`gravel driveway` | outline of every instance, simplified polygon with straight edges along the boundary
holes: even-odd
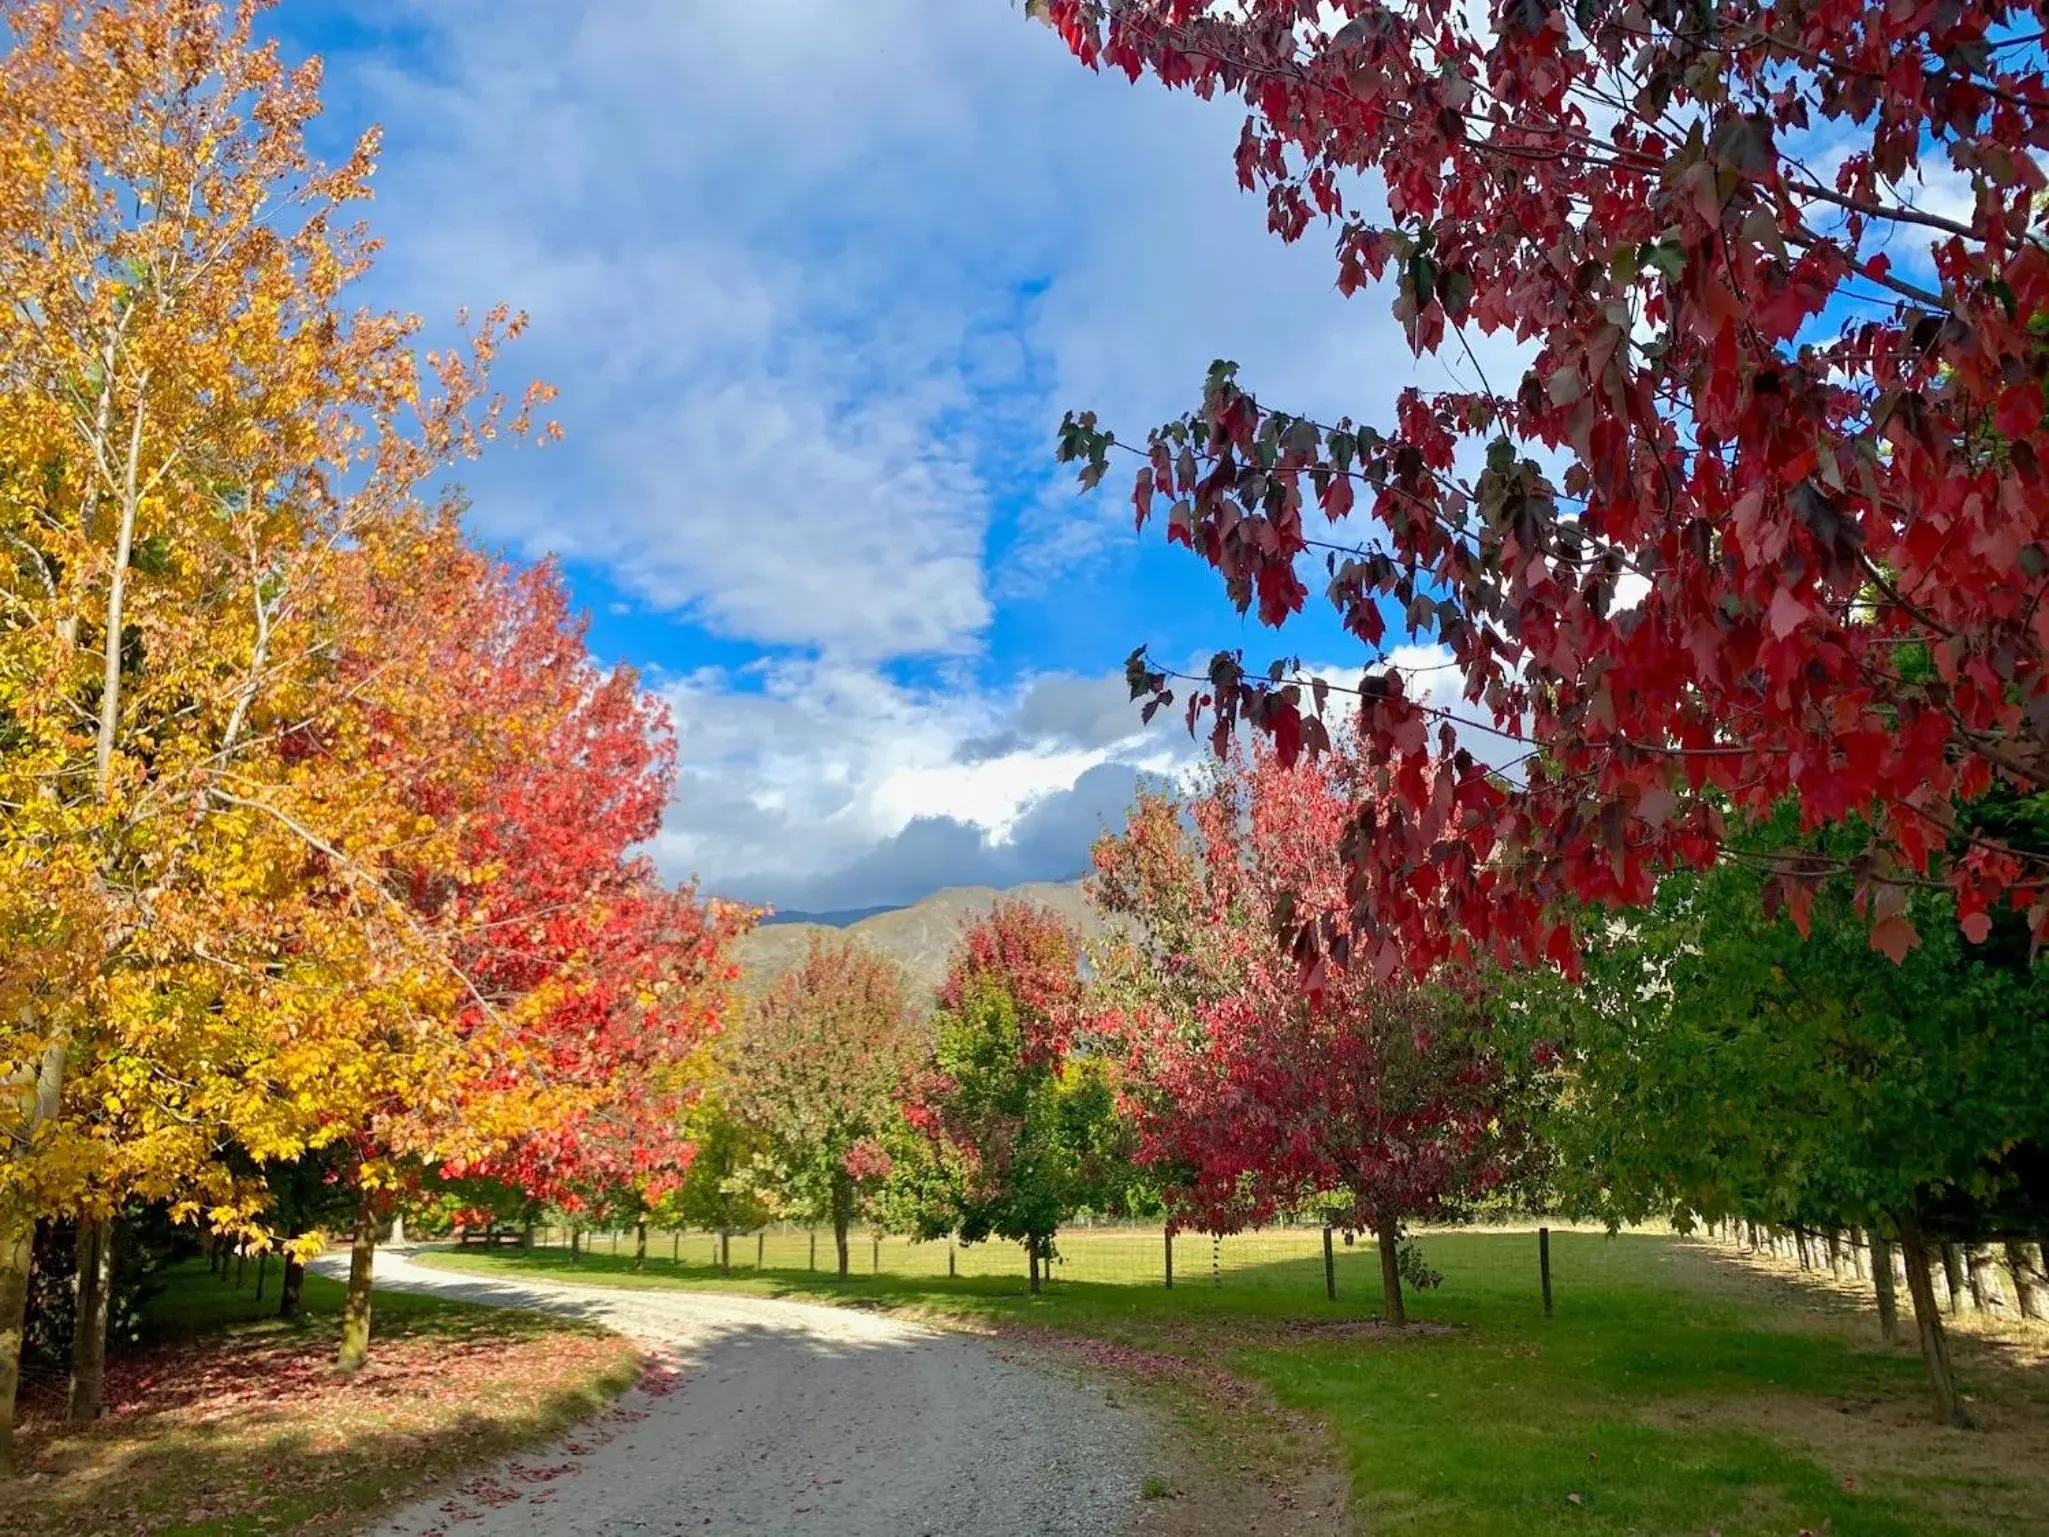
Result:
[[[546,1281],[490,1279],[420,1266],[395,1253],[378,1254],[376,1286],[587,1318],[644,1342],[668,1367],[556,1444],[502,1463],[452,1493],[410,1505],[377,1530],[381,1537],[556,1537],[607,1534],[816,1534],[820,1537],[1088,1537],[1123,1532],[1134,1518],[1147,1461],[1147,1429],[1086,1381],[1005,1358],[990,1343],[860,1311],[733,1295],[575,1286]],[[315,1262],[325,1274],[345,1276],[346,1255]]]

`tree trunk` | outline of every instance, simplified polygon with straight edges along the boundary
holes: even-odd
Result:
[[[21,1208],[0,1204],[0,1474],[10,1473],[13,1463],[13,1436],[36,1222],[24,1195]],[[11,1080],[22,1091],[20,1127],[23,1145],[59,1113],[67,1042],[60,1036],[47,1043],[33,1083]]]
[[[2031,1261],[2028,1244],[2010,1238],[2005,1245],[2006,1258],[2013,1277],[2017,1308],[2022,1317],[2035,1320],[2044,1319],[2044,1265],[2049,1265],[2049,1254],[2037,1249],[2035,1259]]]
[[[529,1216],[524,1222],[519,1246],[524,1251],[530,1251],[535,1248],[536,1220]]]
[[[1940,1246],[1942,1265],[1949,1303],[1948,1311],[1953,1315],[1959,1312],[1965,1292],[1965,1284],[1958,1246],[1952,1243],[1945,1243]]]
[[[730,1229],[721,1228],[719,1234],[719,1264],[722,1271],[730,1272]]]
[[[387,1245],[394,1250],[404,1248],[407,1242],[404,1227],[403,1212],[394,1215]]]
[[[1840,1231],[1832,1228],[1825,1233],[1825,1249],[1828,1266],[1833,1277],[1840,1280],[1842,1276],[1843,1260]]]
[[[1540,1226],[1538,1232],[1542,1310],[1545,1317],[1552,1317],[1554,1311],[1550,1257],[1549,1228]]]
[[[581,1241],[582,1233],[580,1227],[572,1226],[570,1230],[570,1261],[573,1266],[581,1261]]]
[[[1938,1423],[1968,1429],[1971,1423],[1957,1393],[1946,1338],[1933,1287],[1931,1271],[1932,1258],[1916,1224],[1909,1222],[1901,1223],[1901,1240],[1920,1347],[1929,1379]]]
[[[354,1372],[366,1364],[371,1334],[372,1274],[377,1233],[376,1217],[373,1200],[368,1192],[360,1194],[350,1271],[342,1317],[342,1332],[337,1364],[342,1371]]]
[[[1026,1239],[1028,1261],[1029,1291],[1035,1296],[1041,1292],[1040,1257],[1035,1235]]]
[[[0,1477],[11,1473],[13,1464],[13,1419],[19,1380],[35,1226],[33,1219],[24,1217],[0,1234]]]
[[[1882,1337],[1888,1345],[1898,1343],[1898,1319],[1890,1243],[1872,1230],[1869,1239],[1871,1261],[1870,1265]]]
[[[837,1262],[837,1277],[846,1281],[850,1272],[849,1243],[848,1235],[850,1216],[846,1194],[839,1182],[835,1181],[832,1189],[831,1200],[831,1214],[835,1239]]]
[[[2004,1306],[2004,1299],[1989,1246],[1984,1244],[1966,1245],[1967,1284],[1974,1310],[1982,1314]]]
[[[1322,1241],[1327,1300],[1333,1302],[1337,1301],[1337,1291],[1334,1260],[1333,1230],[1330,1223],[1326,1222],[1323,1228]]]
[[[648,1230],[645,1218],[636,1222],[636,1245],[634,1267],[636,1271],[644,1270],[647,1256],[647,1242]]]
[[[280,1298],[278,1316],[282,1319],[291,1319],[297,1316],[302,1293],[305,1268],[303,1263],[296,1255],[287,1253],[280,1285]]]
[[[1398,1260],[1399,1229],[1393,1219],[1385,1219],[1376,1227],[1383,1288],[1383,1317],[1389,1325],[1400,1326],[1406,1324]]]
[[[111,1218],[80,1221],[76,1248],[75,1287],[76,1311],[67,1419],[73,1425],[89,1425],[98,1419],[102,1404],[112,1270],[113,1224]]]
[[[255,1295],[255,1301],[263,1301],[267,1271],[268,1257],[268,1249],[259,1254],[259,1265]]]

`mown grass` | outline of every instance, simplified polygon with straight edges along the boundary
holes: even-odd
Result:
[[[261,1533],[351,1530],[378,1508],[459,1482],[464,1470],[550,1436],[596,1410],[638,1375],[640,1357],[630,1342],[589,1324],[402,1294],[378,1293],[371,1365],[351,1377],[333,1371],[343,1287],[319,1276],[307,1275],[298,1319],[278,1320],[275,1284],[257,1301],[252,1266],[239,1289],[196,1260],[167,1271],[143,1318],[146,1342],[109,1363],[107,1415],[87,1432],[64,1431],[57,1383],[28,1399],[22,1444],[24,1476],[0,1491],[0,1535],[173,1533],[181,1537],[249,1537]]]
[[[1865,1534],[1870,1537],[2049,1532],[2049,1381],[2040,1365],[1966,1335],[1957,1343],[1982,1430],[1967,1435],[1929,1425],[1917,1354],[1878,1342],[1875,1325],[1841,1296],[1742,1266],[1723,1250],[1666,1236],[1553,1233],[1556,1316],[1541,1316],[1533,1235],[1472,1232],[1425,1236],[1424,1251],[1446,1285],[1409,1299],[1414,1328],[1393,1335],[1369,1322],[1381,1299],[1371,1267],[1357,1251],[1342,1265],[1340,1302],[1322,1300],[1320,1261],[1306,1257],[1212,1287],[1202,1274],[1174,1288],[1062,1281],[1035,1299],[1007,1276],[857,1275],[844,1282],[806,1270],[722,1271],[655,1257],[637,1274],[628,1255],[588,1254],[573,1266],[563,1250],[432,1255],[430,1263],[493,1273],[537,1274],[594,1284],[735,1290],[901,1309],[969,1324],[1076,1334],[1229,1367],[1328,1424],[1350,1477],[1355,1518],[1365,1532],[1453,1537],[1565,1533]]]

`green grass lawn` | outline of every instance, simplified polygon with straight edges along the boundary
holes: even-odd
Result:
[[[1467,1232],[1424,1236],[1425,1257],[1447,1277],[1441,1290],[1410,1297],[1410,1317],[1423,1326],[1392,1337],[1366,1322],[1380,1302],[1370,1255],[1357,1249],[1343,1258],[1340,1303],[1322,1300],[1320,1259],[1308,1256],[1232,1273],[1214,1288],[1205,1270],[1176,1286],[1061,1281],[1035,1299],[1010,1275],[857,1274],[844,1283],[806,1269],[749,1270],[754,1245],[735,1241],[733,1273],[652,1253],[646,1273],[601,1249],[572,1267],[563,1249],[435,1254],[429,1263],[479,1271],[533,1273],[597,1284],[736,1290],[901,1308],[970,1324],[1042,1328],[1218,1362],[1267,1387],[1280,1402],[1326,1420],[1351,1478],[1354,1514],[1366,1532],[1454,1537],[1562,1533],[1750,1533],[1789,1537],[1803,1530],[1896,1537],[2049,1531],[2049,1372],[2016,1349],[1962,1336],[1956,1343],[1982,1431],[1967,1435],[1929,1425],[1917,1353],[1880,1345],[1875,1324],[1841,1296],[1745,1268],[1720,1249],[1665,1236],[1553,1233],[1556,1316],[1540,1316],[1533,1234]]]
[[[376,1296],[371,1364],[350,1377],[332,1369],[344,1287],[316,1275],[306,1276],[299,1318],[278,1320],[275,1265],[259,1302],[252,1265],[239,1288],[195,1260],[168,1269],[144,1307],[142,1343],[118,1350],[108,1364],[106,1416],[84,1432],[63,1429],[61,1383],[51,1383],[24,1404],[22,1483],[0,1493],[0,1535],[173,1533],[183,1537],[251,1537],[257,1533],[353,1531],[369,1513],[431,1489],[447,1489],[480,1463],[552,1435],[596,1410],[639,1374],[638,1350],[617,1334],[572,1321],[399,1294]]]

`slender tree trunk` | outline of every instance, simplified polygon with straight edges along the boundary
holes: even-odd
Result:
[[[1938,1423],[1967,1429],[1972,1424],[1959,1398],[1952,1370],[1946,1336],[1933,1287],[1931,1271],[1932,1258],[1915,1222],[1901,1223],[1901,1240],[1910,1295],[1913,1305],[1920,1348],[1929,1379]]]
[[[1332,1225],[1327,1221],[1323,1228],[1322,1241],[1327,1300],[1333,1302],[1337,1301],[1337,1291],[1334,1260],[1334,1247]]]
[[[721,1228],[719,1235],[719,1263],[722,1271],[730,1271],[730,1229]]]
[[[1399,1234],[1397,1224],[1391,1219],[1384,1219],[1376,1227],[1384,1298],[1383,1317],[1389,1325],[1401,1326],[1406,1323],[1398,1259]]]
[[[1869,1238],[1871,1262],[1870,1267],[1882,1337],[1887,1344],[1896,1344],[1898,1340],[1898,1319],[1890,1243],[1872,1230]]]
[[[581,1261],[581,1239],[582,1235],[580,1227],[572,1226],[570,1230],[570,1261],[573,1266]]]
[[[1828,1266],[1833,1277],[1840,1280],[1842,1276],[1843,1261],[1840,1232],[1832,1228],[1825,1233],[1825,1249]]]
[[[535,1246],[536,1220],[530,1216],[524,1222],[519,1246],[524,1251],[532,1251]]]
[[[72,1425],[88,1425],[98,1418],[102,1404],[112,1270],[114,1224],[110,1218],[80,1221],[77,1240],[74,1284],[76,1301],[72,1367],[67,1418]]]
[[[404,1248],[407,1242],[404,1227],[403,1212],[394,1215],[387,1245],[394,1250]]]
[[[13,1466],[13,1420],[19,1380],[35,1226],[32,1218],[13,1219],[7,1231],[0,1233],[0,1478],[11,1473]]]
[[[360,1195],[347,1289],[342,1316],[342,1331],[337,1366],[344,1371],[355,1372],[366,1364],[371,1335],[372,1275],[377,1234],[377,1225],[373,1199],[367,1190]]]
[[[288,1253],[285,1258],[283,1274],[281,1278],[278,1316],[282,1319],[292,1319],[297,1316],[302,1293],[305,1270],[304,1263],[294,1254]]]
[[[13,1437],[36,1223],[34,1212],[23,1197],[21,1206],[0,1205],[0,1475],[11,1471],[13,1463]],[[22,1093],[21,1133],[24,1144],[59,1113],[67,1042],[61,1035],[47,1042],[34,1081],[13,1080]]]
[[[839,1182],[834,1182],[831,1198],[831,1214],[835,1239],[838,1279],[846,1280],[850,1272],[849,1245],[849,1231],[850,1213],[846,1196]]]
[[[1040,1256],[1035,1235],[1027,1238],[1026,1243],[1028,1258],[1028,1285],[1030,1294],[1038,1295],[1041,1290]]]
[[[647,1239],[648,1233],[647,1224],[644,1218],[636,1222],[636,1245],[634,1267],[637,1272],[645,1269],[647,1254]]]
[[[2030,1258],[2028,1244],[2010,1238],[2005,1245],[2006,1258],[2013,1277],[2017,1309],[2022,1317],[2035,1320],[2044,1319],[2044,1267],[2049,1264],[2049,1253],[2038,1249],[2034,1258]]]
[[[264,1296],[268,1259],[268,1249],[260,1252],[255,1297],[255,1301],[262,1301]]]
[[[1945,1243],[1940,1246],[1942,1265],[1949,1303],[1948,1311],[1953,1315],[1959,1312],[1965,1292],[1965,1285],[1957,1244]]]

